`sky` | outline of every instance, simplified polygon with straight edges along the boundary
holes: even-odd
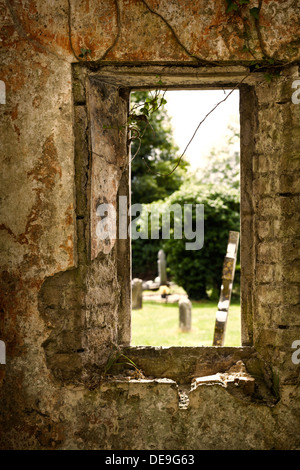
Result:
[[[231,90],[197,90],[180,90],[178,91],[168,90],[165,95],[167,102],[165,106],[169,114],[172,118],[173,133],[175,142],[179,146],[181,154],[192,136],[199,123],[214,106],[228,95]],[[239,122],[239,90],[234,90],[229,97],[212,112],[201,125],[185,154],[191,165],[191,170],[205,165],[205,159],[209,154],[211,148],[216,147],[226,140],[227,129],[230,122]]]

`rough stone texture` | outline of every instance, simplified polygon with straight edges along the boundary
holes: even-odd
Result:
[[[280,70],[280,77],[267,83],[262,70],[244,79],[253,56],[243,48],[246,26],[249,46],[258,60],[264,56],[296,63],[298,51],[298,1],[262,1],[259,25],[251,16],[247,26],[235,15],[225,13],[225,1],[162,0],[71,1],[7,0],[0,8],[1,36],[0,80],[6,84],[6,105],[0,104],[1,122],[1,276],[0,339],[6,342],[7,364],[0,367],[1,449],[292,449],[299,448],[299,368],[292,361],[292,342],[300,338],[299,311],[299,106],[292,103],[292,82],[300,77],[295,64]],[[242,217],[241,238],[242,277],[243,347],[230,352],[225,348],[169,351],[128,350],[147,378],[103,380],[102,373],[113,344],[126,345],[130,344],[130,322],[129,241],[124,239],[107,246],[95,241],[95,205],[106,199],[117,204],[115,197],[129,193],[129,172],[124,152],[125,139],[116,134],[108,143],[117,150],[107,152],[101,119],[121,119],[116,106],[125,113],[129,74],[131,86],[152,86],[161,74],[166,86],[232,86],[241,82]],[[235,395],[223,384],[198,383],[191,391],[191,378],[225,372],[241,359],[256,382],[254,395]],[[94,94],[108,89],[104,82],[109,82],[111,90],[104,109]],[[181,408],[178,384],[186,386],[190,405]],[[79,57],[82,48],[92,50],[86,57]],[[128,68],[127,78],[123,78],[124,61]],[[103,84],[94,85],[101,73]],[[103,69],[103,63],[112,65],[109,70]],[[142,64],[151,68],[140,72]]]

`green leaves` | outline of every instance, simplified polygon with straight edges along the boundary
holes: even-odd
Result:
[[[146,115],[147,116],[149,116],[149,106],[145,106],[148,104],[146,103],[144,107],[140,109],[140,112]]]
[[[279,71],[275,71],[275,72],[270,71],[270,72],[265,73],[264,76],[266,80],[268,83],[272,82],[274,78],[278,78],[280,76],[280,72]]]
[[[116,365],[126,365],[134,368],[138,376],[143,377],[144,377],[143,374],[140,369],[138,369],[135,363],[128,357],[119,351],[114,347],[108,358],[104,371],[104,376],[108,375],[109,371]],[[125,362],[116,362],[120,359],[124,359],[127,361]]]
[[[267,82],[269,83],[271,82],[273,77],[272,78],[272,74],[266,73],[265,72],[264,76]]]
[[[231,0],[226,0],[228,5],[226,11],[228,13],[232,11],[238,11],[238,5]]]
[[[259,8],[255,7],[250,9],[250,13],[253,18],[257,20],[259,20]]]
[[[256,63],[258,62],[254,60],[250,62],[250,66],[254,66],[257,70],[258,69],[262,66],[258,63]]]
[[[226,12],[227,13],[240,11],[240,8],[250,3],[250,0],[226,0],[227,5]],[[249,10],[250,14],[255,20],[259,20],[259,13],[260,9],[258,7],[254,7]]]
[[[158,173],[165,174],[169,173],[175,165],[179,158],[178,149],[173,140],[171,123],[164,105],[167,101],[163,93],[159,89],[151,92],[143,91],[137,91],[131,94],[131,111],[145,118],[145,121],[139,121],[139,131],[141,136],[141,143],[137,140],[133,140],[131,146],[131,152],[132,156],[138,151],[137,156],[133,159],[131,164],[132,178],[132,203],[138,202],[143,203],[147,203],[164,198],[180,187],[187,163],[183,160],[179,168],[171,175],[167,177],[158,176]],[[150,172],[148,166],[150,166],[153,172]]]
[[[162,76],[156,75],[156,79],[158,80],[157,83],[157,85],[161,85],[160,86],[163,84],[161,77]]]
[[[150,92],[150,94],[146,94],[144,101],[142,101],[133,105],[130,112],[128,124],[130,125],[133,121],[137,122],[139,120],[139,116],[137,113],[137,111],[146,117],[149,118],[163,106],[167,103],[166,99],[164,97],[164,92],[162,96],[160,90],[155,90],[154,92]],[[130,121],[131,118],[131,123]]]
[[[232,11],[239,11],[239,8],[250,3],[250,0],[226,0],[227,5],[226,12],[228,13]]]
[[[196,226],[196,212],[194,208],[196,204],[204,204],[204,220],[205,234],[204,245],[201,250],[189,251],[185,248],[185,239],[171,239],[164,240],[163,247],[167,256],[167,263],[174,281],[185,289],[191,299],[198,300],[206,297],[208,290],[213,289],[219,290],[221,282],[222,267],[228,238],[228,231],[233,230],[239,231],[239,190],[226,187],[198,183],[185,185],[168,199],[164,201],[170,204],[178,204],[182,207],[186,204],[193,204],[193,226]],[[181,232],[184,233],[184,225]]]
[[[269,64],[273,65],[275,62],[275,60],[274,59],[270,57],[271,58],[267,57],[264,57],[264,61],[265,59]]]
[[[82,49],[80,49],[81,53],[80,52],[79,57],[83,58],[85,57],[92,52],[91,49],[80,48]]]

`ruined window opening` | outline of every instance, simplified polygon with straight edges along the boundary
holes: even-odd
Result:
[[[75,321],[80,323],[84,315],[85,330],[76,329],[76,337],[70,322],[70,347],[78,353],[78,361],[85,366],[91,360],[86,351],[93,351],[92,361],[105,365],[114,345],[121,346],[128,357],[139,362],[146,375],[166,376],[166,360],[169,364],[167,376],[183,382],[189,375],[185,366],[187,360],[196,367],[199,361],[213,365],[199,375],[217,372],[224,356],[235,360],[248,356],[252,352],[255,268],[255,242],[252,187],[253,176],[252,172],[256,115],[255,77],[246,79],[247,68],[238,66],[214,68],[207,67],[147,66],[107,65],[98,70],[92,70],[79,64],[73,64],[74,127],[75,143],[75,191],[77,254],[76,268],[61,275],[72,293],[75,302],[74,291],[79,300],[78,308],[71,312]],[[128,118],[131,90],[157,88],[158,76],[163,81],[163,87],[174,90],[183,89],[226,89],[239,88],[240,97],[241,159],[241,285],[242,347],[178,347],[160,348],[131,346],[131,242],[126,229],[130,226],[130,170],[129,143],[124,125]],[[116,210],[117,235],[115,239],[103,240],[97,235],[97,226],[103,217],[98,207],[107,203]],[[40,297],[41,308],[49,302],[44,297],[51,298],[53,287],[57,281],[55,277],[46,283]],[[45,344],[48,360],[53,361],[53,343],[57,344],[57,349],[61,354],[60,337],[56,335]],[[63,376],[67,373],[63,364],[57,373]],[[120,226],[125,227],[125,237],[119,236]],[[173,356],[180,367],[180,371],[174,369]],[[70,353],[66,346],[66,354]]]
[[[185,327],[179,328],[179,309],[178,302],[173,304],[169,302],[164,309],[165,313],[165,317],[163,315],[163,309],[161,309],[161,315],[158,314],[158,319],[168,317],[167,312],[172,310],[172,314],[173,318],[156,327],[158,329],[156,337],[154,331],[149,334],[153,323],[153,318],[151,318],[151,313],[155,314],[160,307],[165,307],[161,302],[157,302],[166,291],[165,287],[159,287],[159,279],[147,279],[148,283],[146,281],[145,276],[138,276],[133,261],[133,278],[142,277],[142,281],[137,279],[133,279],[133,294],[132,327],[133,331],[132,336],[132,344],[145,346],[149,345],[154,346],[197,346],[202,345],[207,346],[211,346],[214,331],[216,314],[220,291],[220,285],[210,293],[214,299],[214,303],[209,311],[214,313],[206,313],[211,330],[210,333],[211,338],[207,337],[207,332],[204,336],[201,332],[202,315],[206,312],[198,308],[201,304],[193,303],[191,329],[187,319],[186,331],[184,331]],[[215,159],[215,163],[219,164],[219,168],[213,167],[208,157],[205,165],[202,163],[202,179],[204,174],[207,182],[211,182],[215,188],[223,181],[223,185],[226,182],[220,173],[222,170],[222,158],[225,171],[225,164],[229,173],[236,173],[236,168],[239,174],[239,150],[240,145],[239,138],[235,134],[240,133],[238,104],[239,98],[239,90],[233,90],[231,99],[225,104],[234,108],[231,113],[237,116],[236,121],[231,121],[232,126],[231,133],[227,133],[231,140],[235,140],[235,145],[227,143],[224,139],[221,145],[221,141],[215,145],[215,151],[220,153],[218,161]],[[182,145],[177,154],[182,155],[183,150],[195,128],[201,119],[220,101],[228,94],[232,89],[226,87],[218,90],[205,89],[191,90],[168,90],[164,96],[167,102],[169,97],[175,94],[180,100],[180,94],[182,91],[186,99],[187,95],[193,93],[194,106],[196,106],[195,100],[201,96],[202,104],[202,108],[196,108],[199,110],[195,113],[195,116],[191,116],[193,108],[187,108],[182,111],[186,116],[186,121],[190,123]],[[233,298],[230,306],[225,339],[225,345],[228,345],[227,338],[231,333],[233,317],[237,317],[234,320],[235,326],[233,326],[235,337],[229,339],[230,346],[241,346],[241,318],[239,305],[234,305],[234,299]],[[156,265],[153,270],[159,276],[157,265],[157,260],[150,251],[154,251],[157,244],[157,252],[161,249],[162,235],[160,230],[159,240],[151,240],[151,235],[150,230],[148,236],[143,234],[140,241],[140,247],[134,239],[132,242],[132,250],[134,256],[134,247],[137,246],[138,259],[140,256],[140,250],[144,243],[144,249],[148,250],[152,256],[152,264]],[[219,110],[209,117],[191,143],[191,146],[203,146],[203,129],[209,122],[209,118],[212,124],[224,114],[224,110],[221,103]],[[141,153],[135,154],[137,148],[141,149],[141,143],[134,145],[134,150],[131,154],[131,158],[136,159],[146,157]],[[235,274],[234,295],[239,289],[239,260],[237,263],[238,267]],[[178,291],[178,287],[173,286],[168,283],[168,291],[174,294],[169,298],[173,299],[180,296],[174,290]],[[228,177],[235,178],[232,182],[238,191],[240,176],[235,174]],[[157,157],[157,153],[153,147],[152,152],[148,161],[149,165]],[[203,107],[203,100],[206,94],[206,97],[213,95],[213,98],[208,99],[207,107]],[[151,298],[151,290],[154,295],[156,303],[152,304],[147,303]],[[144,174],[151,175],[148,165],[144,164]],[[216,172],[215,174],[211,173],[211,178],[209,179],[207,167]],[[165,326],[165,334],[163,338],[159,339],[161,331]],[[190,172],[196,174],[195,165],[191,165]],[[167,336],[169,331],[169,335],[174,337],[171,344]],[[220,255],[221,260],[225,257],[226,249]],[[218,139],[218,128],[214,134],[214,139]],[[148,288],[147,296],[142,294],[143,290]],[[155,180],[156,176],[154,170],[151,177]],[[187,294],[181,287],[180,294]],[[169,167],[174,168],[175,164],[173,161]],[[198,149],[199,156],[205,156],[204,151],[202,155]],[[220,279],[222,274],[222,267],[220,267]],[[155,202],[150,206],[150,211],[153,210],[153,205]],[[207,146],[206,155],[210,153]],[[136,181],[132,179],[132,187]],[[238,226],[234,229],[241,231]],[[189,155],[188,148],[185,154]],[[139,166],[143,164],[140,159]],[[146,303],[141,300],[146,298]],[[229,164],[233,166],[228,169]],[[239,323],[238,329],[235,325]],[[222,128],[219,134],[222,135]],[[220,93],[216,96],[216,91]],[[154,336],[154,340],[149,339]],[[154,129],[150,132],[155,133]],[[141,104],[140,109],[144,106]],[[145,210],[149,209],[148,205]],[[229,226],[229,230],[233,228]],[[145,139],[147,141],[147,134]],[[133,256],[134,261],[136,257]]]

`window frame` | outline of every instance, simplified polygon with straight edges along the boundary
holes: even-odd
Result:
[[[79,64],[73,64],[78,80],[75,89],[75,101],[80,104],[80,99],[85,99],[89,110],[89,118],[93,119],[91,111],[90,100],[91,86],[95,87],[99,83],[114,87],[119,96],[128,101],[128,110],[130,101],[130,92],[134,90],[164,88],[181,90],[186,89],[207,89],[238,88],[240,92],[240,125],[241,135],[240,139],[241,209],[240,249],[241,267],[241,347],[228,348],[217,346],[196,348],[190,347],[178,347],[179,354],[194,355],[193,350],[200,357],[205,349],[205,355],[216,348],[223,351],[225,355],[229,353],[235,355],[238,350],[241,354],[252,348],[253,334],[253,291],[252,286],[254,282],[254,248],[255,240],[253,224],[252,178],[253,138],[255,131],[255,94],[254,89],[258,78],[250,76],[248,67],[242,66],[205,67],[151,65],[153,66],[104,65],[98,70],[92,70]],[[118,335],[118,344],[130,349],[132,357],[146,354],[153,355],[156,348],[151,347],[138,347],[130,346],[131,320],[131,242],[128,236],[128,240],[117,240],[118,253],[122,254],[119,264],[121,275],[119,276],[124,310],[120,317],[120,321],[122,333]],[[120,183],[119,194],[127,195],[130,202],[130,171]],[[176,347],[162,349],[170,349],[170,358]],[[89,248],[94,234],[90,233]],[[129,147],[127,142],[127,157],[129,162]],[[127,266],[124,274],[124,262]],[[89,150],[93,153],[92,144]],[[87,256],[91,258],[91,250]]]

